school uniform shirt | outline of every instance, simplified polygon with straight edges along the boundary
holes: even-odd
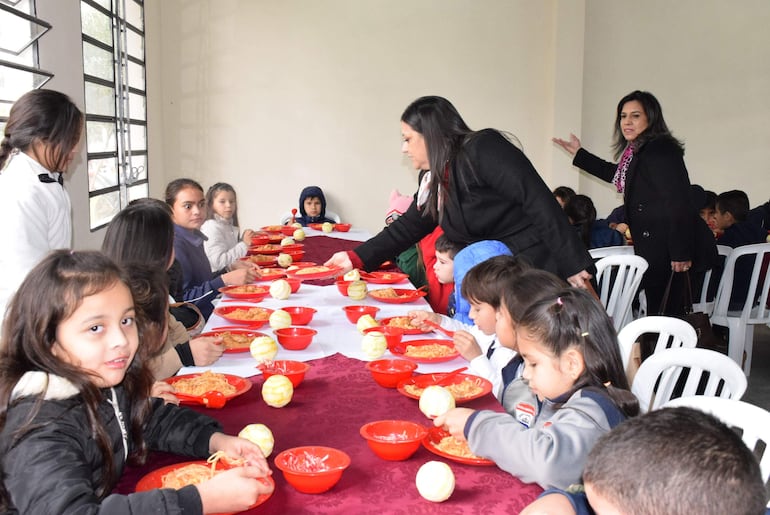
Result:
[[[496,393],[502,389],[503,383],[501,372],[504,366],[516,355],[515,351],[502,346],[497,341],[494,334],[489,335],[484,333],[475,325],[469,325],[447,316],[442,315],[440,325],[446,329],[453,331],[462,330],[469,332],[475,339],[481,350],[482,354],[476,357],[469,362],[467,373],[487,379],[493,384],[492,392]]]
[[[520,354],[516,354],[502,370],[502,386],[500,390],[494,390],[495,394],[507,413],[514,417],[518,422],[527,427],[532,425],[539,412],[540,403],[537,398],[532,392],[523,378],[524,361]]]
[[[204,241],[204,249],[211,266],[211,271],[214,272],[221,270],[240,258],[246,256],[248,249],[248,245],[239,239],[240,232],[238,227],[234,226],[231,220],[226,219],[214,213],[214,218],[205,221],[201,227],[201,231],[208,239]]]
[[[11,403],[0,438],[0,452],[4,485],[9,494],[12,514],[53,513],[61,515],[72,513],[94,513],[115,515],[147,513],[200,514],[203,507],[196,487],[190,486],[179,489],[159,489],[127,495],[107,494],[100,498],[94,494],[106,472],[102,454],[91,434],[83,400],[76,387],[64,378],[38,371],[25,373],[14,388]],[[222,431],[220,424],[215,420],[189,409],[163,403],[162,399],[152,399],[152,413],[144,429],[144,438],[150,449],[205,459],[209,454],[209,440],[214,433]],[[104,422],[112,450],[114,469],[110,484],[114,488],[120,477],[131,445],[130,438],[124,439],[119,420],[129,423],[130,403],[121,385],[103,390],[103,397],[97,408],[97,416]],[[32,429],[19,438],[14,433],[27,423],[41,396],[43,400],[33,419]]]
[[[206,236],[198,230],[189,230],[175,224],[174,229],[175,234],[174,241],[175,256],[182,269],[182,294],[183,300],[194,304],[201,312],[204,318],[208,319],[213,311],[211,300],[219,294],[218,289],[225,285],[221,276],[211,272],[210,264],[204,250],[203,246]]]
[[[565,489],[572,484],[580,481],[583,467],[589,452],[599,438],[627,418],[604,392],[594,388],[582,388],[568,397],[542,401],[539,413],[529,428],[510,415],[486,410],[473,412],[466,423],[464,432],[472,453],[492,460],[502,469],[528,483],[535,482],[545,489],[552,488]]]
[[[6,166],[0,174],[0,239],[7,246],[0,254],[0,324],[4,317],[7,305],[30,270],[52,249],[71,248],[72,230],[70,197],[59,181],[59,174],[50,172],[22,151],[10,156]]]

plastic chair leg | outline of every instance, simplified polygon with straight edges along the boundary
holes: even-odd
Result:
[[[740,366],[743,367],[743,359],[744,347],[746,340],[746,325],[742,323],[740,319],[736,318],[729,318],[727,319],[729,335],[728,336],[728,356]]]

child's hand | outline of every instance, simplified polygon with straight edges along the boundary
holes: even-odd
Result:
[[[217,474],[211,479],[197,485],[200,495],[204,513],[242,512],[246,510],[257,501],[259,495],[271,493],[273,489],[271,485],[258,479],[265,476],[258,467],[246,466],[244,467],[236,467]]]
[[[156,381],[153,385],[151,389],[151,396],[161,398],[168,404],[169,403],[179,405],[179,400],[174,394],[174,388],[169,384],[163,381]]]
[[[245,268],[239,268],[222,275],[222,278],[226,285],[244,285],[253,282],[258,276],[258,271],[252,265]]]
[[[341,268],[343,273],[350,271],[353,267],[352,263],[346,251],[341,251],[332,255],[332,257],[324,263],[324,266],[330,267],[331,266],[336,266]]]
[[[416,326],[423,330],[429,330],[432,328],[424,324],[423,320],[428,320],[438,324],[440,324],[441,320],[441,316],[439,314],[423,310],[411,310],[406,314],[411,320],[412,325]]]
[[[221,337],[201,336],[190,339],[189,343],[195,366],[207,366],[217,361],[221,356],[226,348]]]
[[[454,345],[463,358],[469,361],[477,357],[482,355],[481,349],[476,340],[468,331],[459,330],[455,331],[453,339]]]
[[[212,454],[218,451],[224,451],[228,456],[235,457],[240,457],[248,460],[248,465],[257,468],[262,476],[271,474],[268,464],[261,450],[257,445],[246,439],[228,435],[219,432],[213,434],[210,439],[209,446]]]
[[[474,411],[467,408],[454,408],[434,419],[434,425],[437,427],[445,426],[452,436],[462,441],[465,441],[464,429],[468,419]]]
[[[242,235],[242,241],[248,246],[250,246],[254,235],[254,231],[250,229],[245,229]]]

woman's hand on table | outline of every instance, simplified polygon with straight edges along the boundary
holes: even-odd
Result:
[[[203,336],[199,336],[191,339],[189,343],[195,366],[207,366],[217,361],[224,352],[225,348],[223,341],[221,337]]]
[[[558,138],[552,138],[552,141],[561,147],[570,154],[574,156],[581,147],[581,142],[575,135],[571,133],[568,141]]]
[[[166,404],[172,404],[179,405],[179,400],[174,394],[175,390],[174,390],[173,386],[163,381],[156,381],[153,385],[151,389],[151,397],[155,397],[160,398],[164,400]]]
[[[463,330],[459,330],[454,332],[453,342],[455,347],[463,358],[469,361],[477,357],[482,355],[482,351],[475,338],[475,337],[468,332]]]
[[[260,477],[272,474],[265,458],[259,446],[246,439],[217,432],[211,436],[209,444],[209,452],[212,454],[218,451],[221,451],[232,457],[239,457],[247,460],[249,466],[257,469]]]
[[[474,410],[466,408],[454,408],[444,414],[439,416],[434,419],[434,424],[436,427],[440,427],[444,426],[450,434],[461,441],[465,441],[464,429],[468,419],[474,411]]]
[[[339,251],[332,255],[332,257],[324,263],[324,266],[330,267],[333,266],[338,267],[342,269],[342,273],[345,273],[353,269],[353,265],[346,251]]]
[[[571,503],[566,496],[560,493],[551,493],[540,497],[526,507],[519,515],[568,515],[576,513]]]
[[[422,330],[430,330],[433,328],[423,322],[426,320],[433,322],[437,324],[441,324],[441,315],[436,313],[424,310],[411,310],[406,314],[411,320],[411,325],[418,327]]]
[[[201,498],[203,513],[228,513],[245,511],[256,502],[260,495],[272,493],[273,486],[258,479],[265,476],[258,467],[250,466],[243,467],[235,467],[217,474],[211,479],[196,485]]]

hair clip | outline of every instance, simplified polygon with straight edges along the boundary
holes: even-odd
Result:
[[[587,331],[581,333],[581,337],[585,338],[585,337],[589,336],[589,332]]]
[[[608,382],[603,383],[603,386],[608,388],[609,387],[611,386],[611,381],[606,381]]]
[[[556,302],[559,306],[563,306],[563,302],[561,298],[562,297],[557,297]]]

